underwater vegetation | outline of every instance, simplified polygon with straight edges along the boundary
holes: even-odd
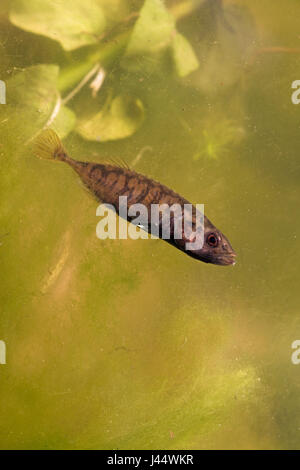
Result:
[[[299,30],[300,1],[288,0],[289,10],[281,1],[195,0],[2,0],[0,6],[0,79],[6,84],[6,104],[0,104],[0,340],[6,344],[6,364],[0,364],[0,447],[4,449],[136,449],[299,448],[299,370],[291,362],[291,345],[299,333],[299,109],[290,99],[292,82],[300,77]],[[130,167],[174,189],[194,203],[205,203],[205,213],[227,234],[240,257],[236,267],[225,270],[195,262],[158,240],[101,240],[96,238],[96,201],[83,191],[75,175],[64,166],[34,158],[31,144],[44,128],[55,130],[74,159],[100,163],[119,158]]]
[[[197,153],[194,155],[194,159],[197,160],[204,158],[218,159],[231,151],[233,147],[243,139],[245,132],[243,128],[239,126],[239,124],[227,119],[220,120],[217,115],[210,121],[203,121],[201,124],[202,134],[199,139],[199,145]]]
[[[45,42],[44,60],[38,50],[27,67],[16,67],[5,72],[14,75],[8,82],[8,101],[13,106],[11,118],[7,116],[7,109],[2,110],[6,117],[2,127],[4,133],[11,130],[11,122],[16,122],[15,127],[22,130],[20,137],[32,138],[32,121],[36,120],[36,128],[52,127],[64,138],[73,130],[87,140],[103,142],[121,139],[133,135],[144,122],[147,104],[141,95],[149,88],[142,83],[159,80],[163,83],[163,73],[170,73],[174,82],[188,76],[202,68],[201,55],[205,54],[211,62],[209,68],[207,58],[204,65],[208,69],[200,74],[199,84],[196,73],[192,79],[208,93],[212,89],[214,72],[220,65],[220,54],[228,60],[226,52],[235,50],[233,46],[237,33],[230,25],[220,2],[185,1],[175,3],[168,8],[161,0],[148,0],[135,9],[126,2],[90,0],[83,5],[80,1],[60,2],[13,0],[8,9],[8,18],[11,24],[27,32],[55,40],[57,45],[49,46],[49,54],[45,57],[49,42]],[[220,38],[216,47],[211,46],[209,37],[204,39],[200,49],[196,52],[188,38],[178,30],[177,23],[191,15],[199,15],[199,9],[210,11],[215,3],[210,19]],[[235,69],[232,77],[228,70],[226,82],[233,83],[237,74]],[[19,124],[24,119],[30,121],[30,129],[24,129]],[[206,87],[201,81],[205,75],[210,82]],[[59,43],[61,48],[56,55]],[[74,99],[79,96],[79,103]],[[235,22],[241,19],[234,17]],[[34,55],[31,47],[30,55]]]

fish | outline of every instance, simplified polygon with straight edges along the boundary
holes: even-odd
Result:
[[[135,204],[143,204],[151,214],[152,204],[167,205],[164,207],[170,207],[174,204],[179,205],[182,210],[182,217],[185,217],[184,206],[188,204],[193,208],[191,215],[192,228],[197,230],[196,219],[196,209],[191,203],[180,195],[161,183],[122,165],[106,163],[97,163],[74,160],[65,149],[60,138],[53,129],[44,129],[36,139],[34,145],[34,153],[38,158],[63,162],[69,165],[79,176],[85,187],[102,203],[112,205],[120,216],[120,196],[126,196],[128,209],[126,217],[128,222],[133,222],[133,217],[128,216],[129,208]],[[174,211],[170,219],[170,236],[166,240],[162,235],[162,218],[160,213],[158,236],[179,250],[191,257],[206,263],[223,266],[235,265],[236,259],[236,254],[226,236],[212,224],[212,223],[204,214],[203,218],[204,224],[203,243],[199,249],[193,249],[187,248],[187,242],[193,242],[182,228],[182,234],[180,238],[174,236],[177,215]],[[152,234],[153,228],[148,219],[141,225],[144,230]]]

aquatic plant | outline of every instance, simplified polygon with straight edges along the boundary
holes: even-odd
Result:
[[[18,72],[8,85],[11,92],[9,101],[19,106],[13,110],[20,121],[31,119],[34,106],[39,117],[36,130],[46,127],[53,127],[65,136],[73,130],[86,139],[104,142],[130,136],[140,127],[144,117],[144,105],[138,96],[126,96],[125,92],[118,93],[114,84],[108,83],[108,88],[98,100],[97,95],[104,81],[110,82],[110,75],[117,65],[126,72],[152,73],[158,71],[170,56],[172,63],[171,67],[180,78],[185,76],[198,68],[198,61],[190,43],[177,31],[175,18],[161,0],[146,0],[140,11],[131,11],[127,1],[118,1],[108,2],[100,0],[53,2],[49,0],[13,0],[9,13],[11,23],[24,30],[50,38],[58,42],[64,49],[62,65],[35,65]],[[88,98],[89,108],[84,117],[66,106],[89,82],[91,90]],[[30,97],[27,92],[28,86],[32,92]],[[33,137],[28,130],[27,138]],[[17,98],[14,90],[18,87]]]
[[[1,365],[1,397],[0,448],[141,448],[299,448],[298,426],[300,373],[290,360],[290,345],[298,330],[299,272],[297,241],[299,202],[299,108],[290,102],[290,82],[295,79],[300,1],[288,9],[283,1],[273,0],[271,16],[269,2],[194,0],[128,0],[52,1],[48,0],[0,0],[0,79],[6,82],[7,105],[0,105],[0,253],[1,257],[0,284],[0,337],[7,345],[6,365]],[[104,244],[96,238],[96,204],[77,183],[76,176],[64,166],[33,158],[30,142],[46,125],[56,129],[75,159],[100,162],[121,157],[133,168],[161,181],[193,200],[207,204],[205,209],[231,237],[240,260],[229,274],[192,261],[160,241],[106,240]],[[250,48],[256,47],[244,6],[250,9],[262,35],[257,39],[262,52],[248,62]]]
[[[245,135],[245,131],[240,124],[230,119],[227,119],[219,115],[216,115],[212,118],[201,121],[200,126],[201,131],[199,139],[197,143],[197,150],[194,156],[194,160],[198,160],[202,158],[205,158],[218,160],[233,150],[235,145],[236,145],[242,140]]]

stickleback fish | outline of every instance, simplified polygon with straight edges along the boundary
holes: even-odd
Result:
[[[35,141],[35,155],[41,158],[65,162],[77,173],[84,184],[102,203],[111,204],[119,215],[120,210],[119,201],[119,196],[126,196],[128,209],[135,204],[142,204],[151,212],[152,204],[166,205],[170,207],[175,204],[183,208],[185,204],[190,204],[186,199],[162,184],[132,170],[116,165],[77,161],[71,158],[66,151],[58,135],[52,129],[45,129]],[[183,229],[181,238],[176,238],[174,234],[175,220],[174,222],[175,213],[170,221],[170,237],[166,241],[188,255],[204,262],[219,265],[234,265],[236,256],[234,251],[225,235],[212,224],[204,214],[204,241],[201,249],[186,250],[186,243],[192,241],[186,237]],[[145,229],[151,233],[151,224],[148,220]],[[195,213],[192,217],[192,226],[196,228]],[[128,216],[127,220],[131,222],[133,218]],[[160,230],[159,235],[162,238]]]

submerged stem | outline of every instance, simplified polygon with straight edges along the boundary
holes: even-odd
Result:
[[[99,49],[99,47],[88,55],[85,62],[67,67],[61,71],[59,79],[59,89],[62,93],[72,88],[82,80],[96,64],[98,64],[105,69],[109,68],[122,54],[124,51],[128,42],[132,30],[122,33],[108,43],[103,45]]]
[[[62,104],[65,105],[77,94],[79,93],[79,92],[90,79],[99,71],[100,65],[98,62],[83,78],[75,88],[62,100]]]

